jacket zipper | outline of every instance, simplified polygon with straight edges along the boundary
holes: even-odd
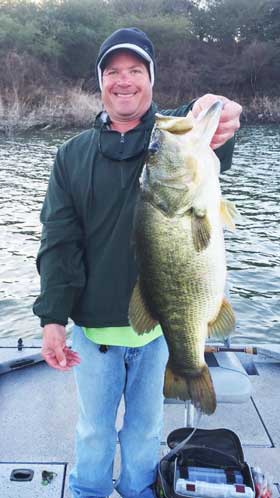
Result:
[[[120,154],[122,154],[124,148],[125,138],[125,134],[123,133],[121,133],[120,140]],[[121,171],[121,188],[124,189],[125,187],[124,174],[123,167],[123,166],[122,163],[120,167]]]

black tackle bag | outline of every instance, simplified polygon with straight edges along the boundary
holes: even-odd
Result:
[[[244,460],[244,456],[239,437],[232,431],[224,428],[212,430],[185,428],[181,428],[171,432],[167,439],[167,444],[171,451],[162,458],[159,464],[156,484],[155,488],[158,498],[176,498],[202,496],[233,496],[251,498],[255,496],[255,488],[250,467]],[[222,483],[212,484],[212,479],[220,479],[221,477],[226,486]],[[190,436],[193,431],[193,435],[176,451],[177,446]],[[207,492],[207,487],[210,479],[211,493]],[[228,494],[229,484],[234,493]],[[203,493],[200,489],[204,486]]]

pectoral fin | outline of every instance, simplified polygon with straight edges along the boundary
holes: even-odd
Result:
[[[234,231],[236,227],[235,224],[235,220],[237,220],[240,216],[236,207],[234,203],[231,201],[225,199],[221,199],[220,211],[221,215],[222,221],[230,230]]]
[[[137,334],[141,335],[149,332],[158,324],[158,321],[154,319],[151,315],[149,310],[143,297],[140,284],[138,280],[133,290],[129,306],[129,311],[128,313],[129,317],[129,321],[131,325]]]
[[[219,312],[217,316],[214,321],[210,322],[208,325],[208,335],[209,337],[214,335],[224,337],[228,336],[232,332],[235,327],[235,318],[233,310],[229,302],[224,298]]]
[[[193,208],[191,216],[191,226],[193,242],[196,252],[200,252],[205,249],[206,249],[209,244],[211,236],[211,227],[208,218],[206,214],[201,214]]]

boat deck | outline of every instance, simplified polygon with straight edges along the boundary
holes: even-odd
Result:
[[[0,376],[1,409],[0,414],[1,434],[0,457],[0,498],[71,498],[67,487],[67,477],[74,459],[74,431],[77,418],[77,408],[74,381],[72,372],[61,373],[50,368],[43,361],[31,366],[13,370]],[[253,357],[240,353],[239,357],[247,369],[252,386],[252,394],[249,400],[242,404],[219,404],[215,413],[209,417],[203,415],[199,422],[199,428],[219,428],[223,427],[233,430],[239,435],[247,462],[252,466],[258,466],[273,477],[273,498],[280,497],[280,347],[275,345],[259,345],[258,354]],[[161,450],[162,454],[167,453],[166,438],[171,431],[185,425],[186,415],[184,404],[165,404],[164,429]],[[20,351],[10,347],[2,341],[0,345],[0,374],[4,372],[5,366],[14,364],[14,362],[39,352],[38,345]],[[34,470],[34,479],[28,482],[10,482],[10,471],[17,468],[26,468]],[[57,475],[49,485],[41,486],[41,470],[55,471]],[[118,476],[119,464],[119,448],[117,448],[114,472],[114,477]],[[124,409],[121,402],[116,426],[120,429]],[[116,491],[113,496],[118,497]]]

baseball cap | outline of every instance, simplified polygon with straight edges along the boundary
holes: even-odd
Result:
[[[116,50],[124,49],[132,51],[135,53],[148,63],[148,68],[152,85],[154,84],[155,72],[155,56],[154,47],[151,41],[145,33],[139,29],[134,27],[126,28],[119,29],[111,34],[102,44],[100,48],[96,62],[96,72],[100,89],[102,89],[102,71],[105,66],[105,60],[109,54]]]

